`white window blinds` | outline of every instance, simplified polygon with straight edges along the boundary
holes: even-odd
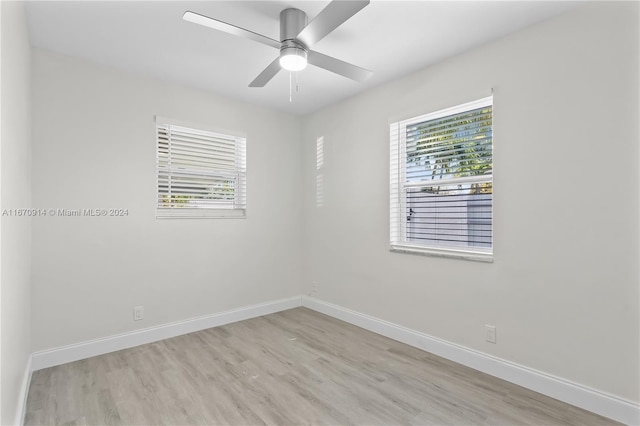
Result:
[[[159,119],[156,123],[157,133],[157,193],[156,216],[160,218],[165,217],[244,217],[246,209],[246,138],[171,124]]]
[[[390,124],[391,165],[390,236],[392,250],[446,255],[450,254],[477,260],[490,260],[492,253],[493,208],[492,97],[484,99],[411,119]]]

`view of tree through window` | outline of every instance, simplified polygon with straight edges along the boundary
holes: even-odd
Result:
[[[447,110],[392,125],[392,155],[397,163],[392,159],[392,244],[400,245],[405,244],[439,248],[478,249],[490,250],[492,246],[492,199],[493,195],[492,176],[492,103],[490,99],[457,108],[451,112]]]

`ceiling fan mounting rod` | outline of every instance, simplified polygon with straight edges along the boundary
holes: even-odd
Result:
[[[284,43],[285,41],[289,40],[293,41],[307,24],[307,15],[304,11],[294,8],[289,8],[281,11],[280,16],[280,41]],[[306,49],[306,46],[302,46]]]

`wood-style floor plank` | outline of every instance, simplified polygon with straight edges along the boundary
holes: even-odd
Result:
[[[34,372],[28,396],[25,424],[30,425],[394,425],[608,425],[615,422],[431,354],[304,308],[291,310],[210,329]]]

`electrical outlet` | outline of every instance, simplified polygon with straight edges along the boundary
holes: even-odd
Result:
[[[486,325],[485,323],[486,337],[486,341],[492,343],[496,344],[496,327],[492,325]]]
[[[316,281],[312,281],[312,288],[309,294],[311,296],[316,296],[318,293],[318,282]]]
[[[134,321],[142,320],[144,317],[144,307],[142,306],[137,306],[135,307],[134,308]]]

